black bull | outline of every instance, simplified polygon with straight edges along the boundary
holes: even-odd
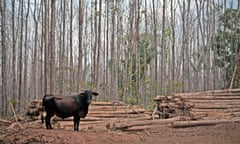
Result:
[[[74,131],[78,131],[79,129],[80,118],[85,118],[88,112],[88,107],[91,102],[92,98],[92,94],[93,96],[97,96],[99,94],[96,92],[94,92],[87,90],[78,95],[72,96],[59,96],[49,95],[45,95],[42,101],[42,103],[46,111],[46,118],[45,116],[46,128],[48,129],[52,129],[51,123],[50,121],[52,116],[55,114],[59,117],[63,119],[67,117],[69,117],[73,116],[74,126]]]

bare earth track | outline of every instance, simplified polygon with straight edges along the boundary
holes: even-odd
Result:
[[[115,144],[137,144],[141,143],[148,144],[208,144],[240,144],[240,122],[219,124],[212,126],[203,126],[184,128],[171,128],[167,125],[156,125],[149,127],[142,131],[111,131],[106,128],[106,123],[97,124],[82,128],[79,132],[75,132],[71,130],[65,130],[56,128],[52,130],[46,130],[43,124],[40,123],[40,121],[35,121],[33,122],[23,123],[21,128],[17,125],[12,125],[0,124],[0,143],[7,144],[23,144],[27,143],[36,144],[43,144],[47,143],[54,144]]]

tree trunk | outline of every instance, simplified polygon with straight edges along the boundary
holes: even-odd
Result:
[[[111,65],[110,69],[111,73],[111,77],[109,78],[111,78],[110,85],[112,86],[111,88],[112,100],[117,100],[116,82],[115,79],[116,81],[115,77],[116,79],[115,75],[116,65],[115,66],[116,62],[115,47],[115,11],[116,10],[112,9],[112,16],[111,14],[112,21],[111,38],[110,42],[111,54]],[[113,3],[111,4],[114,9],[116,6],[115,2],[111,2]]]
[[[50,37],[51,35],[50,40],[50,49],[51,47],[50,53],[51,57],[50,58],[50,93],[53,94],[55,93],[55,38],[56,22],[56,18],[55,14],[56,10],[56,0],[51,0],[51,26]]]
[[[175,83],[176,83],[175,80],[175,13],[176,9],[173,6],[173,0],[171,0],[171,21],[172,37],[172,43],[171,48],[172,54],[171,61],[170,66],[171,64],[171,77],[170,82],[171,82],[170,86],[173,87],[172,92],[176,92]]]
[[[66,13],[66,0],[63,0],[63,2],[61,2],[61,9],[63,9],[62,12],[63,13],[62,16],[62,28],[61,25],[59,26],[61,27],[60,34],[60,45],[59,62],[59,81],[60,79],[59,83],[57,83],[59,86],[59,94],[61,94],[65,93],[65,86],[64,81],[65,83],[65,78],[64,76],[66,75],[65,70],[65,66],[66,60],[65,62],[66,57],[65,56],[65,38],[66,40],[65,36],[66,30],[65,26],[66,24],[65,25]]]
[[[37,75],[36,77],[37,59],[37,54],[38,50],[37,52],[38,48],[37,50],[38,32],[38,22],[39,16],[38,18],[36,13],[37,9],[37,5],[35,0],[34,3],[34,12],[33,16],[35,27],[34,43],[33,53],[32,64],[31,82],[29,83],[31,83],[30,90],[31,88],[31,93],[30,93],[35,100],[36,96],[37,90],[36,83],[36,79]]]
[[[19,103],[18,104],[17,111],[20,111],[21,107],[20,103],[22,100],[22,88],[23,90],[22,83],[22,76],[23,62],[22,58],[23,54],[23,20],[24,22],[23,13],[23,0],[21,4],[20,3],[21,9],[21,15],[20,34],[19,49],[19,65],[18,63],[19,67],[18,69],[19,77],[18,75],[19,84],[18,99]]]
[[[155,89],[154,90],[152,94],[150,95],[156,95],[158,92],[158,88],[159,90],[158,85],[158,58],[157,41],[157,19],[156,14],[155,1],[153,1],[152,4],[153,10],[152,8],[153,22],[153,42],[152,42],[154,54],[153,55],[153,61],[151,67],[152,74],[151,75],[151,80],[152,82],[151,87]]]
[[[97,92],[99,89],[99,83],[100,79],[99,81],[101,75],[99,69],[100,71],[100,60],[101,62],[100,56],[101,52],[100,54],[101,50],[101,40],[102,42],[101,37],[101,27],[102,19],[101,21],[102,13],[102,0],[99,0],[99,12],[98,27],[98,37],[97,35],[98,41],[97,39],[98,44],[97,59],[96,75],[95,78],[96,76],[96,83],[95,81],[96,85],[95,84]]]
[[[24,96],[21,103],[22,103],[21,110],[25,108],[24,105],[24,103],[28,103],[27,102],[26,100],[28,99],[29,101],[29,92],[27,91],[28,89],[28,78],[27,74],[28,68],[28,55],[29,51],[28,53],[29,48],[28,43],[28,18],[30,7],[30,0],[28,0],[27,13],[26,12],[25,23],[25,41],[24,45],[25,49],[24,56],[24,67],[25,65],[24,72],[24,77],[23,88],[24,86],[23,91],[24,89],[23,96]]]
[[[1,114],[2,116],[6,116],[7,112],[7,94],[8,85],[7,80],[7,72],[8,74],[7,67],[7,49],[6,28],[6,13],[7,15],[6,6],[6,2],[7,1],[3,0],[0,3],[1,21],[1,27],[2,25],[1,31],[1,35],[2,41],[1,39],[2,55],[2,61],[1,59],[2,67],[2,84],[1,88],[2,92],[1,105]]]
[[[144,59],[143,66],[144,64],[143,68],[144,67],[143,71],[143,75],[142,90],[142,95],[144,96],[143,101],[144,99],[144,105],[145,109],[147,107],[148,99],[147,100],[148,96],[147,96],[149,93],[149,88],[147,87],[148,85],[147,81],[146,81],[148,77],[147,71],[148,73],[148,68],[147,61],[148,57],[147,50],[148,52],[147,48],[148,50],[147,46],[145,49],[144,47]],[[148,37],[149,36],[148,29],[148,22],[147,7],[147,0],[145,0],[145,11],[144,15],[145,23],[145,33]],[[149,42],[149,39],[147,39],[147,42]]]
[[[135,20],[136,24],[135,22],[136,31],[135,42],[136,42],[135,46],[136,52],[136,98],[137,104],[141,104],[141,92],[140,83],[141,79],[140,72],[140,36],[139,31],[140,15],[140,2],[141,1],[137,0],[136,4],[136,8],[135,11],[136,9],[135,15],[136,15],[135,19],[137,20]]]
[[[166,61],[167,63],[166,59],[165,61],[166,57],[165,55],[167,55],[166,52],[166,44],[165,40],[166,42],[165,27],[165,23],[167,22],[165,22],[166,0],[163,0],[163,6],[162,13],[163,11],[162,18],[162,29],[161,34],[162,32],[161,43],[161,58],[159,63],[160,63],[159,69],[160,73],[160,82],[161,84],[160,93],[165,94],[166,94],[166,80],[167,82],[166,75],[166,64],[167,66]]]
[[[48,83],[49,75],[49,42],[48,40],[49,36],[48,31],[49,33],[49,10],[48,12],[49,8],[49,1],[44,1],[44,19],[43,21],[44,25],[43,30],[44,28],[44,41],[43,39],[44,45],[44,94],[48,94],[49,92],[49,81]]]
[[[78,80],[77,85],[77,91],[79,91],[81,87],[82,77],[82,69],[83,71],[82,64],[82,59],[83,55],[82,48],[82,41],[83,25],[83,1],[81,0],[79,0],[79,23],[78,38],[79,43],[78,48],[79,52],[78,57],[78,71],[77,82]]]
[[[13,95],[13,99],[15,99],[16,101],[17,97],[17,87],[16,72],[16,43],[15,28],[15,0],[12,0],[12,28],[11,26],[12,30],[12,56],[13,54],[12,58],[13,56],[12,61],[12,77],[13,77],[12,81],[13,85],[12,83],[13,87],[12,86],[13,93],[12,93]],[[12,105],[15,107],[15,104]]]
[[[104,54],[104,62],[105,74],[104,72],[105,77],[104,81],[105,85],[105,91],[104,100],[108,98],[107,96],[109,95],[109,66],[108,62],[109,48],[109,41],[108,43],[109,39],[109,3],[107,3],[105,11],[106,11],[106,16],[107,14],[106,21],[106,28],[105,39]]]
[[[76,83],[75,84],[74,78],[73,59],[73,0],[71,0],[70,5],[70,43],[69,41],[70,45],[70,69],[71,67],[70,72],[70,82],[69,86],[70,90],[69,93],[73,93],[71,92],[75,90],[76,89],[73,89]]]

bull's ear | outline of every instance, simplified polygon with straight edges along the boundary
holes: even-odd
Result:
[[[96,92],[92,92],[92,93],[94,96],[98,96],[100,94]]]

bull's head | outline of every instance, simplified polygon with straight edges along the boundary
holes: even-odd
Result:
[[[100,95],[96,92],[93,92],[89,90],[85,90],[85,92],[84,92],[87,97],[87,103],[90,104],[92,99],[92,94],[93,96],[97,96]]]

